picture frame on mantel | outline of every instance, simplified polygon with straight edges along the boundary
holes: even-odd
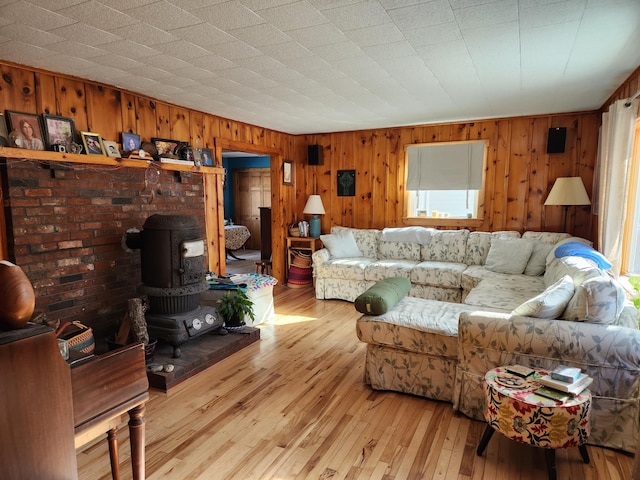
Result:
[[[293,185],[293,162],[291,161],[285,160],[283,163],[283,185]]]

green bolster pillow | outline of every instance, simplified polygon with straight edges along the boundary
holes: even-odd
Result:
[[[356,298],[355,303],[356,310],[367,315],[380,315],[385,313],[396,305],[401,299],[407,295],[411,287],[410,281],[406,278],[402,277],[385,278],[378,282]]]

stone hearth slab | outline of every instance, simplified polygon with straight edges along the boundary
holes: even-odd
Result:
[[[158,342],[153,359],[146,366],[157,365],[173,364],[175,369],[171,372],[155,372],[147,371],[149,386],[166,392],[172,387],[189,378],[260,339],[260,330],[252,327],[245,327],[239,331],[230,332],[225,336],[210,334],[202,335],[185,343],[181,347],[182,355],[178,358],[172,358],[173,347],[163,342]]]

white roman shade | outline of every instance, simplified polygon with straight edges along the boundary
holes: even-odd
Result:
[[[484,161],[485,141],[474,141],[457,143],[413,145],[407,146],[408,161],[407,190],[480,190],[482,186],[482,177]]]

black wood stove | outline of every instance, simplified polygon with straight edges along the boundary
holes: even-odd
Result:
[[[200,294],[207,290],[205,256],[205,241],[201,236],[200,229],[194,217],[182,215],[164,215],[156,214],[149,217],[144,223],[142,232],[126,233],[126,244],[130,249],[141,249],[141,271],[142,283],[138,289],[140,293],[146,295],[149,300],[149,309],[145,316],[150,336],[166,342],[173,347],[173,358],[181,356],[180,346],[190,339],[205,333],[227,334],[223,326],[223,321],[214,307],[199,305]]]

